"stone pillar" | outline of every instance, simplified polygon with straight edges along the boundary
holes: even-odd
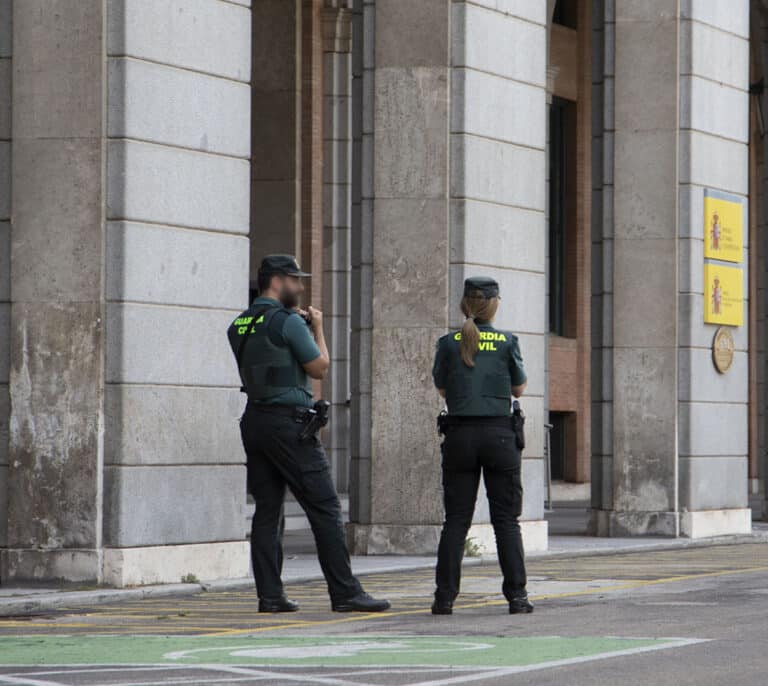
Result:
[[[518,3],[514,11],[495,9],[495,3],[454,2],[452,23],[451,162],[450,279],[449,326],[459,328],[464,320],[458,307],[465,277],[475,274],[492,276],[500,282],[502,297],[496,325],[517,332],[530,384],[521,403],[526,413],[527,444],[523,462],[524,506],[522,528],[527,551],[547,548],[547,524],[544,520],[544,483],[543,442],[546,335],[546,191],[546,123],[547,16],[545,3]],[[472,535],[483,549],[496,550],[485,495],[481,490]]]
[[[11,179],[11,129],[12,17],[12,7],[11,0],[0,0],[0,549],[6,546],[7,504],[8,427],[10,409],[8,388],[10,329],[10,235]]]
[[[505,292],[498,325],[518,331],[531,382],[524,404],[528,417],[528,443],[522,472],[526,492],[523,528],[527,549],[545,549],[547,528],[543,518],[543,415],[545,332],[545,129],[546,19],[544,7],[530,2],[516,12],[504,12],[472,2],[377,0],[356,5],[363,42],[355,75],[361,92],[360,143],[355,149],[362,181],[359,198],[353,195],[353,446],[350,536],[354,550],[370,553],[435,551],[442,521],[439,440],[431,428],[441,404],[432,386],[431,371],[435,340],[449,328],[461,326],[459,304],[464,278],[471,273],[495,275]],[[483,549],[494,547],[485,498],[481,492],[472,535]]]
[[[766,423],[768,416],[768,388],[765,383],[768,370],[768,272],[768,207],[767,201],[768,181],[768,138],[766,128],[768,109],[768,94],[765,90],[751,100],[751,116],[752,126],[750,152],[754,159],[755,176],[750,178],[750,211],[755,217],[756,240],[752,242],[751,263],[757,265],[755,282],[756,292],[755,310],[756,328],[754,334],[757,348],[750,348],[750,352],[756,352],[756,375],[752,380],[756,382],[757,407],[756,437],[758,477],[756,487],[750,491],[753,508],[753,518],[765,520],[768,516],[768,433]],[[754,68],[751,78],[753,83],[764,77],[768,70],[768,10],[760,0],[751,0],[751,49]]]
[[[643,4],[617,3],[606,2],[605,111],[603,142],[606,163],[602,189],[606,226],[612,227],[612,235],[603,235],[604,303],[611,312],[612,337],[603,332],[604,405],[601,456],[593,493],[593,528],[599,535],[684,535],[693,537],[749,531],[750,523],[747,499],[747,325],[732,329],[737,348],[732,369],[725,376],[716,373],[711,361],[712,338],[716,327],[704,324],[703,243],[703,189],[747,195],[748,2],[728,5],[655,0]],[[608,87],[615,73],[614,99]]]
[[[104,1],[57,2],[55,13],[47,0],[15,1],[13,9],[12,208],[11,273],[12,285],[10,379],[11,408],[8,480],[8,537],[2,579],[42,579],[101,580],[105,311],[104,274],[104,210],[106,157]]]
[[[87,580],[122,585],[176,581],[189,572],[203,579],[247,575],[248,557],[244,526],[245,476],[237,423],[243,404],[225,335],[227,324],[244,307],[247,295],[250,128],[250,9],[243,4],[133,1],[67,0],[34,0],[14,3],[13,168],[11,398],[8,547],[3,560],[3,578]]]
[[[430,377],[435,340],[446,331],[448,320],[449,250],[449,161],[450,3],[446,0],[379,0],[363,3],[363,79],[361,224],[355,227],[355,279],[353,320],[354,338],[353,429],[350,538],[352,550],[359,553],[426,552],[436,550],[442,516],[438,441],[433,429],[440,403]]]
[[[302,0],[301,19],[301,212],[300,231],[301,241],[298,253],[302,267],[315,276],[305,282],[304,304],[322,303],[323,267],[323,193],[324,174],[323,99],[323,78],[324,64],[322,0]]]
[[[611,509],[613,452],[612,433],[613,421],[612,348],[613,332],[612,319],[613,297],[613,230],[614,50],[614,23],[613,0],[593,0],[593,35],[593,147],[592,252],[592,346],[591,375],[592,407],[591,506],[594,511]]]
[[[119,585],[173,581],[190,572],[200,578],[246,576],[249,566],[244,522],[245,484],[244,458],[237,421],[245,404],[224,331],[235,315],[246,306],[248,291],[251,21],[250,10],[245,3],[131,0],[112,4],[108,18],[109,118],[106,261],[107,349],[105,460],[105,581]]]
[[[327,446],[337,490],[347,493],[349,464],[350,366],[350,290],[351,268],[350,258],[351,214],[351,79],[351,11],[346,5],[346,0],[328,0],[322,14],[324,49],[324,115],[323,138],[324,142],[323,229],[323,305],[326,333],[331,361],[330,374],[324,385],[324,397],[332,403],[332,421],[327,432]]]
[[[655,0],[640,4],[617,3],[615,10],[615,108],[613,250],[613,430],[612,498],[608,511],[597,511],[597,532],[612,535],[635,534],[678,534],[677,466],[677,259],[679,21],[677,0]],[[654,97],[647,97],[652,82]]]
[[[749,167],[749,0],[737,0],[726,4],[701,2],[681,3],[680,123],[679,296],[678,326],[679,362],[679,471],[680,527],[682,536],[696,537],[750,532],[752,515],[748,507],[749,323],[749,223],[748,219]],[[704,189],[727,193],[743,202],[743,260],[744,326],[729,327],[737,345],[733,365],[726,374],[718,374],[711,360],[711,345],[717,326],[703,323],[705,288],[703,273]]]

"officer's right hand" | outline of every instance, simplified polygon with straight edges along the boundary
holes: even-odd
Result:
[[[320,310],[311,306],[308,306],[309,320],[310,325],[314,332],[315,331],[322,330],[322,319],[323,315]]]

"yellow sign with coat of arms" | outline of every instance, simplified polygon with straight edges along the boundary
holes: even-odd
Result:
[[[743,259],[743,237],[744,207],[740,199],[713,191],[705,190],[704,201],[704,259],[714,259],[737,263],[741,263]]]
[[[704,321],[707,323],[736,326],[743,325],[744,308],[743,293],[743,272],[741,268],[708,263],[704,265]]]

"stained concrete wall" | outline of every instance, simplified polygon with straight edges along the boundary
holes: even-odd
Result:
[[[531,1],[512,4],[490,1],[452,3],[450,267],[449,325],[459,329],[464,319],[458,307],[466,276],[487,275],[498,279],[503,294],[496,326],[514,331],[519,337],[529,382],[522,404],[528,418],[523,467],[525,537],[529,549],[546,547],[546,524],[543,520],[544,486],[543,444],[546,328],[545,188],[547,20],[545,3]],[[485,494],[479,493],[475,523],[489,522]],[[472,534],[493,548],[491,533],[476,527]]]
[[[680,115],[679,306],[679,446],[680,500],[684,534],[725,533],[749,529],[747,506],[748,402],[749,377],[748,360],[748,296],[744,301],[744,326],[731,329],[737,346],[732,367],[727,374],[719,375],[711,361],[711,342],[717,327],[703,323],[704,291],[703,273],[704,229],[703,200],[705,188],[729,193],[741,198],[744,206],[744,294],[748,295],[748,242],[749,38],[749,0],[723,4],[689,0],[681,3]]]
[[[104,317],[103,274],[104,78],[103,3],[99,0],[60,4],[58,12],[50,12],[46,0],[13,3],[14,73],[12,119],[13,230],[11,244],[11,276],[12,280],[10,394],[13,399],[10,427],[8,486],[8,549],[4,558],[3,578],[42,578],[99,579],[102,532],[101,474],[103,437]]]
[[[641,5],[617,3],[615,11],[615,93],[613,257],[613,296],[612,416],[613,424],[612,502],[607,528],[612,535],[623,533],[677,533],[677,306],[675,295],[677,289],[677,189],[679,16],[676,0],[656,0]],[[654,97],[646,95],[652,81]]]
[[[115,548],[243,540],[244,461],[237,423],[244,401],[224,333],[229,322],[247,304],[248,282],[251,20],[249,2],[214,2],[210,0],[111,1],[107,18],[108,94],[105,292],[107,317],[104,462],[105,546]],[[237,547],[237,565],[247,570],[242,547]]]
[[[10,358],[9,342],[10,312],[10,260],[11,126],[12,10],[11,0],[1,0],[0,5],[0,548],[6,544],[7,504],[8,427],[9,415],[8,373]]]

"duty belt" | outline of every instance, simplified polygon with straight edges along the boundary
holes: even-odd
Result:
[[[307,423],[315,416],[316,412],[310,407],[260,403],[248,401],[248,407],[258,412],[289,417],[294,419],[299,423]]]

